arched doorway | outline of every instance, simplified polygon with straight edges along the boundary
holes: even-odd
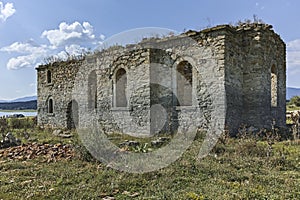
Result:
[[[78,104],[76,100],[73,100],[69,102],[67,108],[67,128],[70,129],[75,129],[77,125],[78,127],[79,117],[78,108]]]
[[[177,97],[179,101],[178,104],[178,106],[192,106],[192,82],[193,80],[192,67],[190,63],[186,61],[183,61],[179,63],[177,67],[177,74],[176,81],[177,79],[176,87],[177,85],[176,89]]]

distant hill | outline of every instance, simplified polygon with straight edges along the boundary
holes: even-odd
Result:
[[[0,110],[23,110],[32,109],[36,110],[37,108],[37,100],[31,100],[33,101],[17,102],[8,102],[0,103]]]
[[[288,100],[292,98],[294,96],[300,96],[300,88],[295,88],[287,87],[286,94],[286,99]]]
[[[28,97],[23,97],[11,100],[0,100],[0,103],[4,103],[19,102],[24,102],[37,100],[37,96],[26,96]]]
[[[29,109],[36,109],[36,105],[35,106],[31,106],[34,105],[31,103],[35,102],[35,104],[37,104],[37,96],[26,96],[28,97],[23,97],[12,100],[0,100],[0,109],[4,109],[1,107],[9,107],[13,108],[13,105],[17,105],[17,109],[21,107],[19,106],[23,104],[5,104],[8,103],[27,102],[29,102],[24,104],[25,108],[26,107],[29,105],[32,105],[28,107],[33,107],[35,108],[27,108]],[[300,96],[300,88],[297,88],[287,87],[286,92],[286,99],[288,100],[294,96]],[[16,109],[11,109],[14,110]],[[9,105],[11,106],[8,106]]]
[[[28,96],[26,97],[19,98],[9,101],[12,102],[24,102],[37,100],[37,96]]]
[[[28,97],[24,97],[11,100],[0,100],[0,110],[24,110],[31,109],[36,110],[37,108],[37,96],[26,96]]]

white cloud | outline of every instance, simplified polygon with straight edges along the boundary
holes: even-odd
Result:
[[[29,87],[36,87],[36,83],[31,83],[30,82]]]
[[[287,43],[287,77],[288,85],[291,86],[296,87],[300,87],[299,84],[300,65],[300,39],[296,39]]]
[[[89,50],[88,49],[80,46],[80,45],[73,44],[69,46],[66,46],[65,48],[66,52],[71,55],[79,55],[83,53],[81,52],[85,52]]]
[[[297,68],[299,71],[300,65],[300,39],[296,39],[298,40],[294,40],[287,43],[287,57],[288,69],[292,70],[293,68]]]
[[[74,23],[70,24],[70,25],[65,22],[63,22],[60,24],[58,29],[44,31],[41,36],[44,37],[48,39],[51,45],[53,45],[55,48],[58,47],[75,44],[97,44],[98,40],[102,40],[103,36],[101,36],[98,38],[95,37],[93,27],[87,22],[83,22],[83,24],[78,23],[80,22],[75,21]]]
[[[99,37],[102,41],[103,40],[105,39],[105,36],[101,34]]]
[[[84,22],[81,25],[79,22],[75,22],[69,25],[65,22],[63,22],[59,25],[59,29],[44,31],[41,36],[47,38],[50,44],[45,44],[39,45],[32,39],[25,42],[16,42],[8,46],[0,48],[0,51],[11,53],[19,54],[19,55],[10,59],[7,64],[7,69],[18,69],[26,67],[34,66],[36,67],[43,62],[46,58],[51,57],[55,58],[66,59],[71,55],[80,55],[84,52],[91,48],[94,48],[102,42],[104,38],[103,34],[96,38],[94,34],[93,28],[88,22]]]
[[[6,3],[4,6],[3,2],[0,2],[0,19],[2,22],[6,21],[8,17],[12,16],[16,11],[13,6],[13,3]]]
[[[300,67],[300,51],[290,51],[292,52],[288,52],[287,55],[287,62],[289,67],[298,66]]]
[[[40,60],[41,60],[43,56],[46,56],[49,51],[48,47],[45,45],[40,45],[36,44],[32,39],[28,41],[23,43],[17,42],[14,43],[9,46],[4,47],[0,49],[2,51],[10,53],[15,53],[24,54],[26,55],[22,55],[9,59],[7,66],[8,69],[17,69],[25,67],[28,67]]]
[[[287,43],[287,50],[290,51],[295,51],[296,50],[300,51],[300,39],[296,39],[296,40],[291,41]]]
[[[259,5],[261,4],[257,2],[256,1],[255,6],[260,8],[262,10],[266,7]]]
[[[32,54],[30,55],[22,56],[18,56],[10,59],[7,64],[7,68],[10,69],[18,69],[26,67],[28,67],[32,66],[33,63],[36,63],[39,57],[40,56],[34,55],[36,54]]]
[[[47,48],[47,46],[45,45],[39,45],[34,42],[33,39],[30,39],[30,40],[24,43],[16,42],[14,43],[9,46],[4,47],[0,49],[2,51],[8,52],[27,53],[38,53],[45,52]]]

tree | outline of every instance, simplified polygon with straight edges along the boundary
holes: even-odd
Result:
[[[300,107],[300,96],[295,96],[291,98],[289,104],[290,105],[294,105],[298,107]]]

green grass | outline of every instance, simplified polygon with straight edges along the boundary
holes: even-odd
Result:
[[[143,174],[132,174],[115,170],[97,161],[86,161],[79,156],[70,161],[61,160],[56,162],[46,163],[41,159],[37,158],[32,160],[23,161],[9,160],[0,157],[0,199],[100,199],[110,196],[120,199],[300,199],[300,141],[278,141],[270,146],[267,141],[254,138],[239,139],[227,138],[223,143],[219,142],[210,155],[199,162],[196,158],[204,137],[198,134],[194,142],[181,158],[167,167],[156,171]],[[76,136],[70,139],[63,139],[52,135],[50,130],[32,130],[29,137],[34,139],[37,143],[65,143],[80,144]],[[125,140],[135,138],[120,136],[115,134],[110,136],[116,144]],[[22,128],[13,132],[21,137]],[[140,142],[150,142],[145,139],[141,139]],[[23,142],[29,141],[22,138]]]
[[[287,105],[286,108],[287,112],[288,111],[300,110],[300,107],[294,106],[296,105]]]

